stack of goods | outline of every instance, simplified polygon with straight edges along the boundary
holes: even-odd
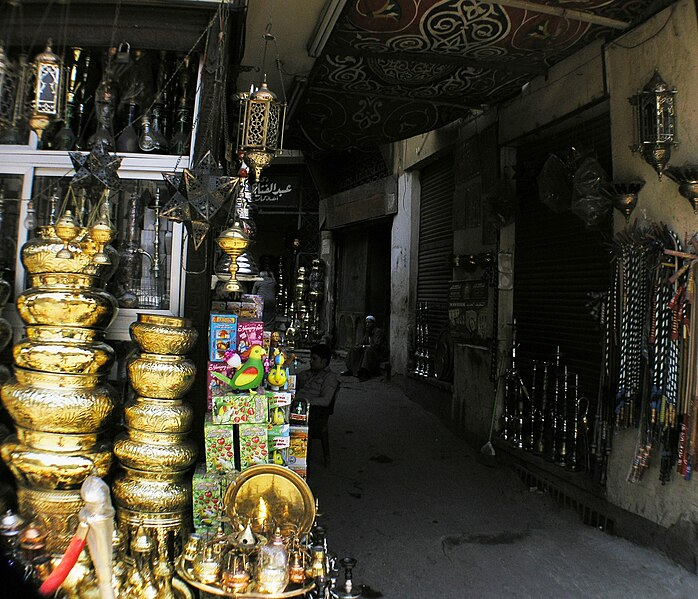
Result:
[[[2,387],[2,401],[16,427],[16,435],[3,442],[2,455],[17,481],[18,506],[28,520],[40,516],[51,534],[45,539],[48,554],[62,553],[68,545],[78,523],[77,515],[83,504],[79,488],[91,472],[106,477],[112,462],[111,444],[103,438],[116,401],[116,393],[107,383],[107,375],[114,358],[113,350],[104,343],[105,330],[113,320],[118,307],[115,298],[103,290],[104,283],[114,271],[115,252],[110,246],[98,245],[91,238],[99,239],[97,227],[80,227],[68,212],[56,225],[40,227],[38,238],[23,245],[21,255],[31,286],[17,298],[17,309],[25,325],[25,337],[14,346],[15,373]]]
[[[305,451],[296,448],[295,458],[289,454],[292,442],[291,407],[294,399],[295,379],[293,372],[293,360],[289,360],[280,345],[278,335],[265,335],[262,321],[245,318],[238,313],[211,313],[209,334],[208,391],[208,411],[204,424],[205,463],[198,466],[193,479],[194,525],[197,530],[217,527],[220,523],[223,493],[240,473],[255,465],[270,464],[297,469],[301,477],[306,475]],[[300,446],[307,448],[307,426],[305,432],[306,443]],[[307,416],[307,408],[302,411]]]
[[[228,534],[220,527],[215,535],[207,538],[199,533],[191,534],[176,565],[178,574],[189,584],[209,594],[239,597],[282,597],[309,596],[357,598],[362,594],[354,587],[351,574],[357,560],[348,557],[340,560],[328,547],[325,530],[316,520],[316,504],[311,491],[303,479],[287,468],[273,464],[262,464],[247,468],[228,488],[220,502],[223,511],[233,530]],[[339,583],[339,569],[344,568],[344,583]]]
[[[182,400],[193,384],[196,372],[195,364],[185,356],[196,342],[197,334],[187,319],[139,314],[137,322],[132,323],[130,330],[132,340],[138,345],[142,353],[128,364],[130,382],[137,396],[125,407],[124,416],[127,431],[115,440],[114,450],[122,468],[113,481],[113,492],[117,510],[117,518],[128,543],[139,527],[158,532],[158,544],[164,544],[177,554],[183,537],[190,529],[191,490],[187,474],[195,462],[197,453],[195,444],[189,437],[193,415],[192,408]]]

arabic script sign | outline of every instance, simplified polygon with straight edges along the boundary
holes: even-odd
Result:
[[[295,209],[298,207],[300,194],[300,178],[292,176],[282,176],[264,177],[261,178],[253,200],[261,211],[272,209],[285,209],[283,210]]]

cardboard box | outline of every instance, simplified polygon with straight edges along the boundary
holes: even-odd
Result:
[[[213,424],[247,424],[268,423],[268,399],[266,394],[248,393],[229,393],[224,395],[216,396],[213,398],[212,419]]]
[[[222,523],[221,518],[225,516],[223,505],[223,498],[228,487],[240,473],[236,470],[229,473],[208,472],[204,463],[196,466],[192,481],[193,515],[194,528],[198,532],[212,532]]]
[[[288,462],[289,467],[295,471],[307,469],[307,458],[308,452],[309,430],[307,426],[291,426],[289,432],[289,439]]]
[[[239,319],[254,320],[261,318],[257,316],[257,305],[252,301],[231,301],[226,303],[226,310],[231,313],[237,315]]]
[[[253,465],[267,463],[269,454],[267,428],[267,424],[240,424],[239,429],[240,471],[243,471]]]
[[[214,473],[228,473],[236,470],[235,455],[235,425],[214,424],[211,419],[211,415],[207,414],[204,425],[204,430],[205,456],[207,472]]]
[[[276,426],[268,425],[269,460],[269,464],[275,464],[284,466],[288,466],[289,462],[290,432],[289,425],[284,424]]]
[[[264,299],[261,295],[246,294],[242,294],[241,299],[243,303],[250,303],[254,304],[255,308],[255,314],[254,318],[257,320],[263,320],[263,313]]]
[[[266,392],[268,399],[268,422],[272,425],[286,425],[290,424],[290,407],[293,395],[289,392],[278,391]]]
[[[238,322],[237,327],[237,348],[239,353],[242,353],[249,349],[252,345],[258,345],[263,346],[264,336],[263,322],[259,321],[249,321],[247,322]]]
[[[213,313],[210,315],[209,336],[209,360],[213,362],[223,362],[225,359],[225,351],[236,349],[238,318],[235,314],[223,314]]]
[[[212,375],[214,371],[232,379],[235,370],[224,362],[209,362],[207,368],[207,411],[211,412],[212,406],[212,398],[231,393],[232,389],[229,385]]]

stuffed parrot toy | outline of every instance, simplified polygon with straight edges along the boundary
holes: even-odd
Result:
[[[215,377],[231,386],[232,388],[242,390],[252,390],[259,387],[263,379],[265,373],[263,359],[265,352],[264,348],[259,345],[252,345],[241,357],[245,360],[236,371],[231,379],[217,372],[210,373]]]

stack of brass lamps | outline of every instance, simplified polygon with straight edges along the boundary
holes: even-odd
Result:
[[[159,551],[166,551],[171,562],[179,554],[182,540],[191,528],[191,484],[187,474],[196,461],[196,444],[188,436],[192,424],[193,410],[183,399],[193,384],[196,372],[195,364],[185,356],[197,340],[197,333],[188,319],[140,313],[130,328],[131,337],[142,352],[127,364],[130,383],[136,395],[124,408],[124,420],[126,431],[115,438],[114,451],[121,465],[112,485],[119,527],[126,540],[133,538],[141,526],[155,538]]]
[[[18,296],[16,306],[25,326],[25,336],[13,347],[14,375],[1,388],[2,401],[16,427],[16,433],[3,443],[0,453],[17,480],[18,507],[26,518],[39,518],[51,533],[47,538],[47,551],[58,555],[65,550],[78,524],[78,513],[83,505],[79,489],[89,474],[106,477],[112,462],[111,444],[105,439],[117,398],[116,392],[107,384],[107,375],[114,358],[113,350],[104,342],[105,330],[112,322],[118,310],[116,300],[102,288],[115,268],[116,253],[107,243],[111,240],[112,230],[100,222],[90,227],[80,226],[68,211],[57,223],[39,228],[38,237],[27,242],[22,248],[21,257],[31,286]]]

